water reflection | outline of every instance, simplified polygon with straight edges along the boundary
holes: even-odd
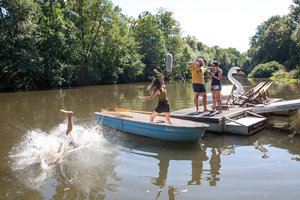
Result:
[[[285,133],[274,133],[271,129],[266,129],[260,133],[250,136],[245,137],[236,135],[218,134],[210,133],[205,135],[201,142],[197,143],[170,143],[132,135],[116,131],[112,134],[106,135],[103,137],[110,143],[123,147],[123,151],[135,154],[143,157],[154,158],[158,163],[151,162],[150,169],[158,168],[157,176],[150,176],[150,183],[157,187],[155,199],[164,199],[167,194],[169,199],[176,199],[176,196],[188,193],[191,187],[198,187],[202,185],[217,186],[222,180],[222,158],[234,156],[242,146],[250,149],[253,155],[257,155],[257,159],[272,159],[276,155],[268,149],[280,149],[287,150],[292,154],[291,161],[299,161],[300,149],[300,134],[292,138]],[[174,180],[174,172],[169,170],[174,168],[178,170],[182,169],[182,165],[186,166],[187,162],[189,165],[187,172],[183,175],[180,170],[176,175],[180,180],[178,181]]]
[[[151,183],[157,187],[157,193],[154,199],[160,199],[162,191],[167,191],[169,199],[175,199],[175,196],[187,192],[186,186],[200,185],[206,182],[211,186],[216,186],[218,181],[220,181],[221,161],[221,157],[222,152],[221,148],[209,147],[200,143],[181,143],[165,142],[148,138],[136,136],[118,131],[116,131],[112,134],[105,134],[105,139],[111,143],[119,145],[125,148],[125,151],[142,156],[153,158],[157,160],[158,174],[154,177],[150,177]],[[171,167],[177,167],[171,164],[175,161],[178,162],[189,163],[190,166],[188,176],[185,176],[185,179],[181,181],[180,188],[176,182],[173,184],[168,181],[169,169]],[[204,162],[209,163],[209,165],[205,165]],[[151,169],[156,166],[150,166]],[[225,150],[223,152],[231,152]]]
[[[267,149],[274,148],[286,150],[292,155],[299,157],[300,153],[300,148],[299,150],[300,142],[300,134],[290,134],[286,132],[281,132],[275,129],[266,129],[261,132],[247,137],[233,135],[211,134],[206,134],[205,138],[203,139],[203,143],[208,146],[215,145],[216,141],[222,142],[217,145],[220,149],[222,155],[226,155],[235,154],[235,149],[244,146],[248,146],[252,147],[257,151],[261,152],[261,157],[265,159],[273,157],[272,153]]]

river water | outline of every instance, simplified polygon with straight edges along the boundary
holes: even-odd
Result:
[[[156,107],[156,100],[145,102],[139,100],[137,96],[144,95],[148,83],[137,83],[135,84],[107,85],[44,91],[5,93],[0,93],[0,157],[2,161],[0,165],[0,199],[110,199],[114,200],[153,199],[169,200],[182,199],[229,199],[233,200],[248,199],[270,199],[275,200],[288,199],[292,200],[300,198],[300,134],[294,135],[290,132],[266,127],[262,132],[249,136],[240,136],[224,134],[208,133],[197,143],[170,143],[141,137],[115,131],[96,125],[95,112],[103,108],[111,110],[117,107],[140,110],[151,111]],[[173,110],[193,107],[193,96],[191,82],[168,82],[167,86],[170,103]],[[300,99],[299,85],[288,83],[274,83],[269,89],[269,96],[286,99]],[[300,111],[290,116],[269,116],[269,123],[289,126],[300,131]],[[74,128],[70,137],[65,136],[66,125],[67,121],[65,115],[59,111],[60,107],[74,112],[73,118]],[[246,90],[260,80],[250,81],[246,79],[240,79]],[[225,85],[230,83],[225,79]]]

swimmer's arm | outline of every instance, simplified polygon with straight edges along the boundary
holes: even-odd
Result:
[[[140,98],[142,100],[151,100],[155,98],[158,94],[158,91],[154,92],[152,95],[148,96],[138,96],[138,98]]]

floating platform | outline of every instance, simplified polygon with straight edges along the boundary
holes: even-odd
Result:
[[[255,113],[261,114],[266,113],[285,114],[290,114],[294,112],[296,110],[300,109],[300,99],[293,99],[295,100],[290,100],[273,102],[269,104],[258,104],[252,107],[247,107],[248,110]]]
[[[241,107],[236,105],[232,105],[223,109],[223,112],[219,114],[206,112],[199,113],[195,113],[195,107],[185,109],[172,112],[171,117],[206,123],[209,125],[207,131],[218,132],[224,132],[243,135],[250,135],[261,130],[267,126],[267,119],[263,116],[259,115],[268,113],[275,114],[288,114],[292,113],[300,108],[300,99],[291,100],[283,101],[280,99],[270,99],[270,102],[267,104],[258,104],[251,107]],[[223,103],[224,106],[227,103]]]
[[[171,113],[171,117],[200,122],[210,125],[209,126],[206,131],[219,132],[223,132],[244,135],[250,135],[261,130],[266,127],[267,123],[267,119],[264,117],[255,113],[248,111],[247,108],[235,107],[224,109],[222,113],[217,114],[216,112],[212,113],[208,112],[196,113],[194,107],[191,108],[175,111]]]

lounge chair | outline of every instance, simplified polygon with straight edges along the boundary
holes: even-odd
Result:
[[[236,97],[232,94],[230,96],[227,102],[228,105],[230,101],[233,105],[245,106],[249,106],[257,104],[267,103],[269,100],[269,95],[267,91],[267,90],[271,85],[274,82],[270,81],[265,81],[267,82],[261,82],[256,85],[245,92],[240,96]]]

